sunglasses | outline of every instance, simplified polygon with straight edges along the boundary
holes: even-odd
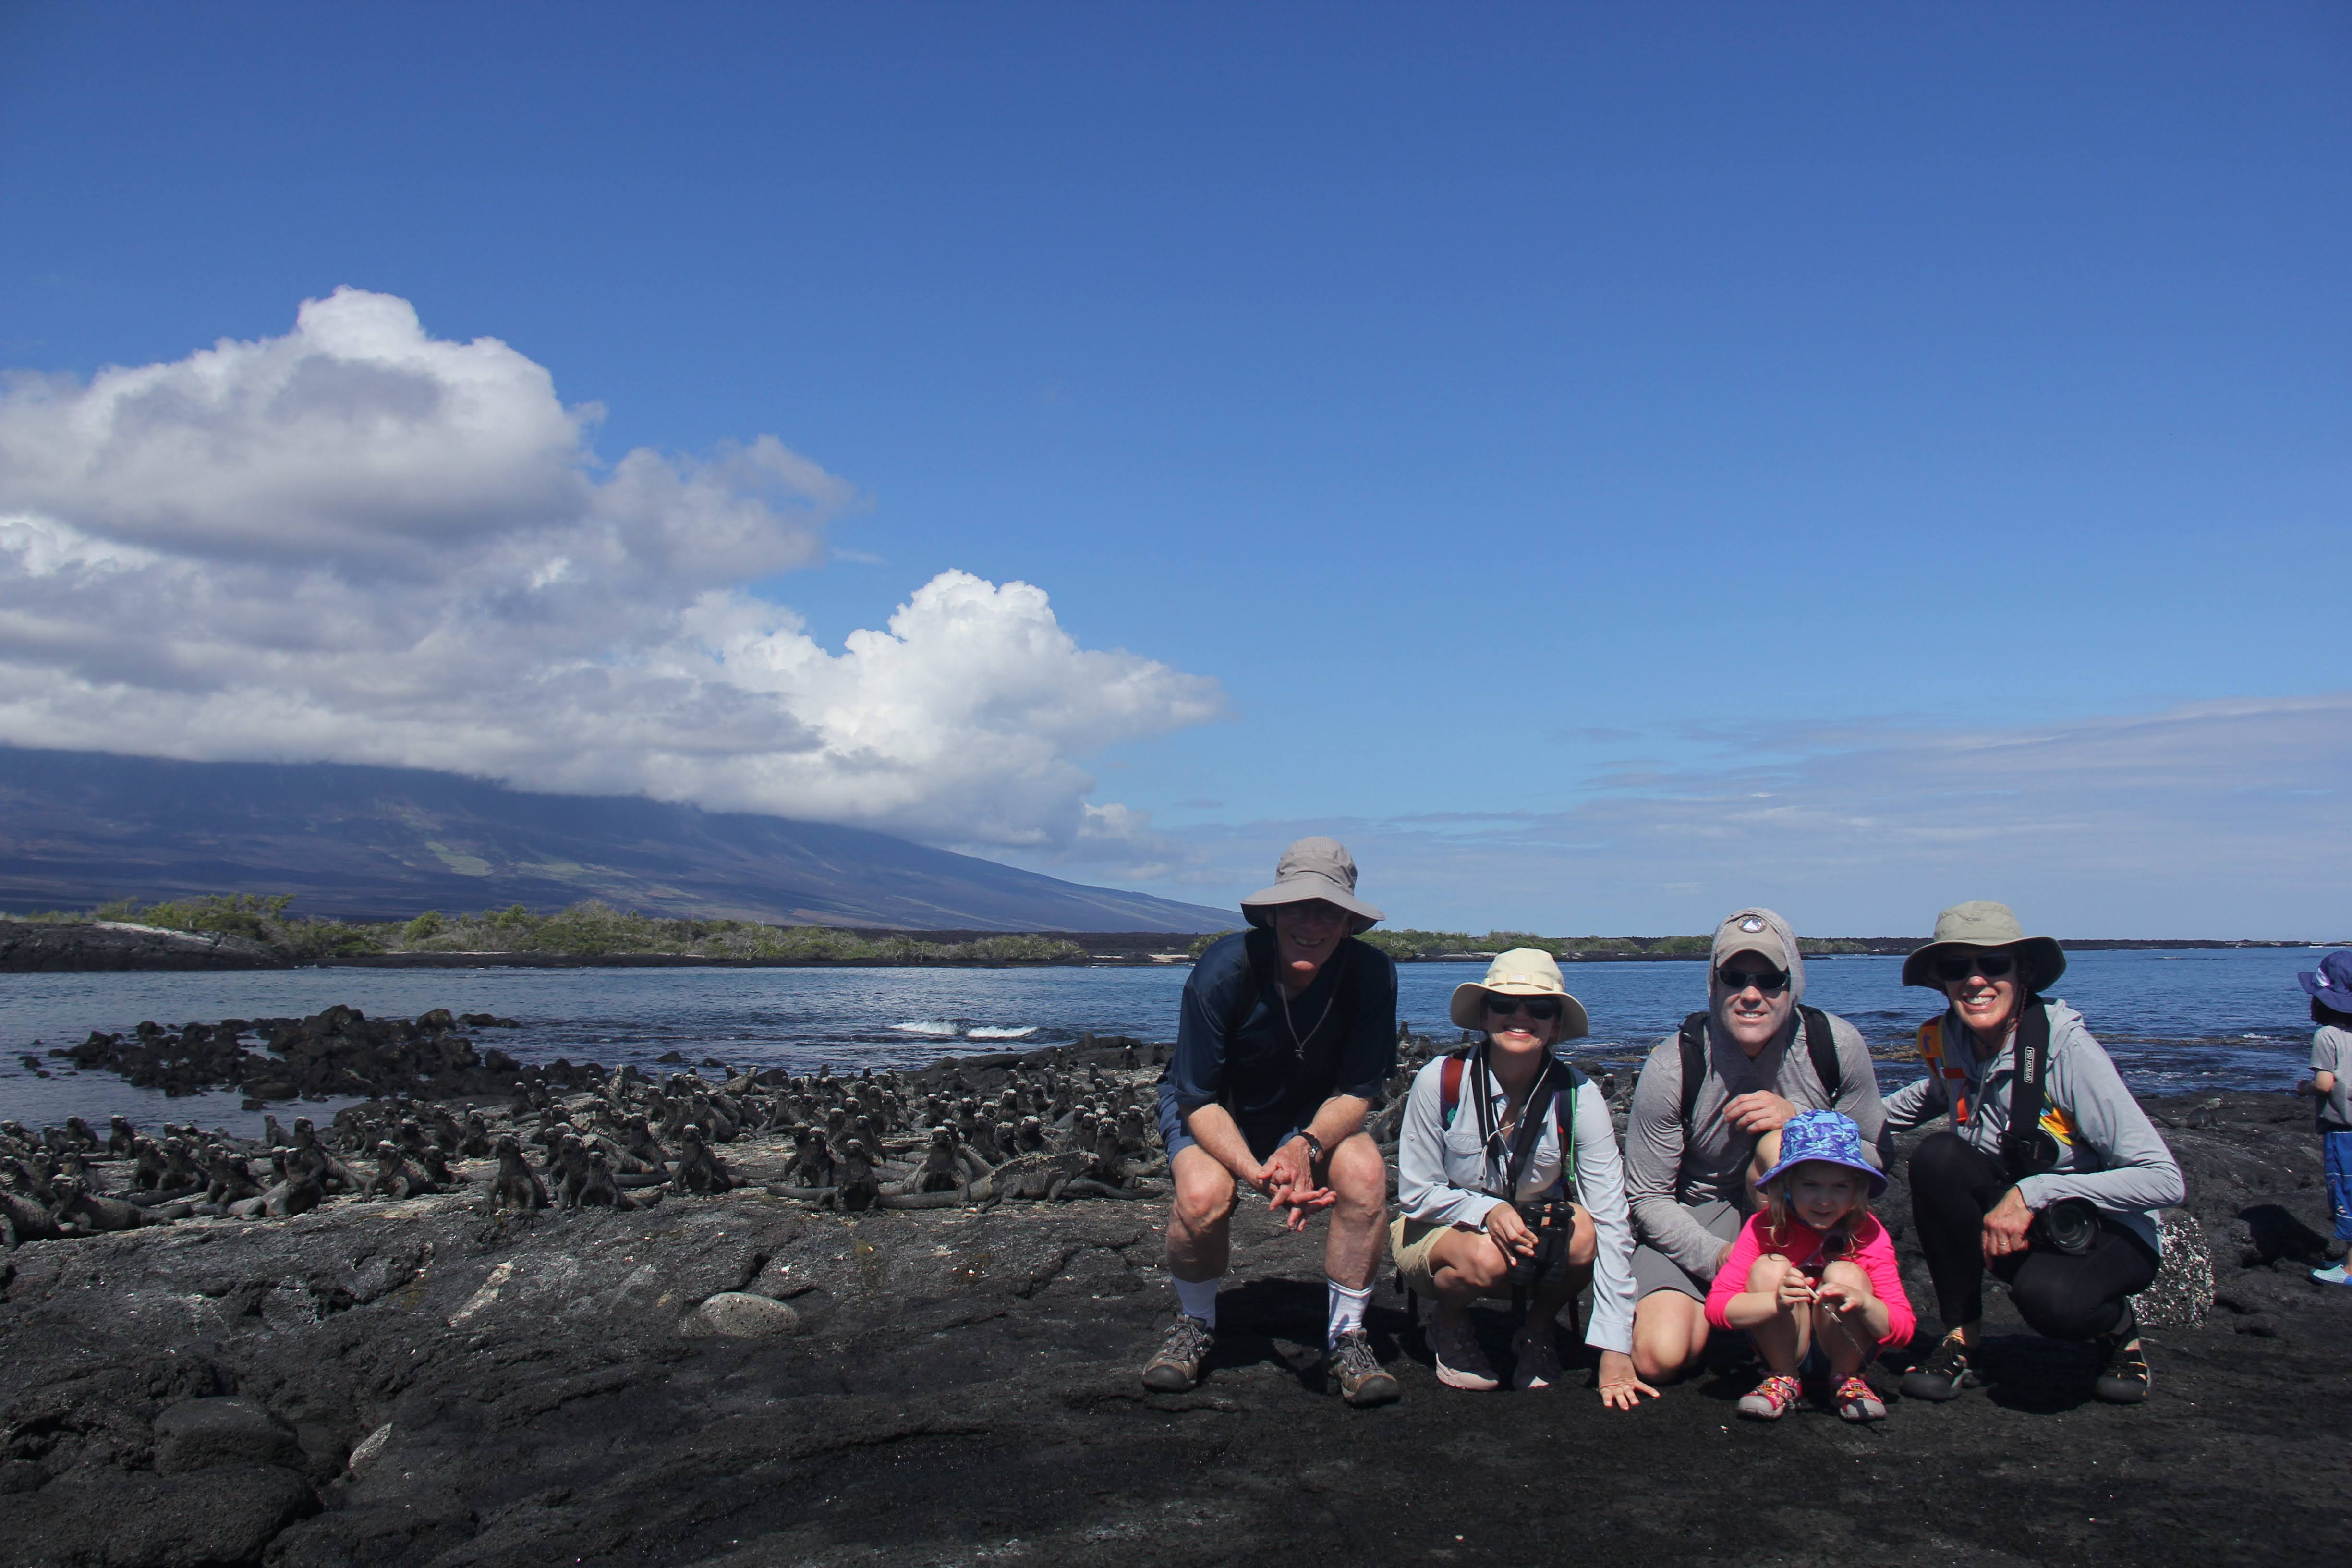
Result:
[[[1507,996],[1488,994],[1485,1005],[1486,1012],[1496,1017],[1505,1017],[1522,1013],[1538,1021],[1554,1020],[1561,1015],[1561,1004],[1556,998],[1539,997]]]
[[[1751,985],[1760,992],[1768,994],[1779,992],[1788,985],[1790,977],[1787,971],[1769,967],[1752,971],[1724,966],[1717,970],[1717,977],[1727,991],[1736,994],[1748,989]]]
[[[1999,979],[2010,975],[2015,966],[2014,955],[2000,952],[1977,952],[1965,954],[1938,958],[1933,966],[1939,979],[1946,983],[1964,981],[1973,973],[1979,973],[1989,979]]]

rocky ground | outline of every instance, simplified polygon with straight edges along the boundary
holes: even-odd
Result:
[[[2156,1392],[2136,1409],[2087,1401],[2088,1352],[2024,1336],[1994,1291],[1993,1387],[1939,1408],[1903,1404],[1868,1430],[1812,1412],[1762,1427],[1731,1415],[1749,1378],[1730,1366],[1628,1415],[1606,1412],[1582,1384],[1551,1394],[1466,1395],[1438,1388],[1401,1299],[1382,1289],[1371,1326],[1407,1388],[1398,1406],[1351,1411],[1321,1387],[1319,1252],[1246,1210],[1212,1375],[1188,1396],[1146,1395],[1135,1377],[1168,1313],[1155,1203],[1106,1200],[841,1216],[751,1188],[651,1208],[486,1218],[476,1194],[334,1205],[285,1221],[206,1220],[19,1247],[0,1267],[0,1560],[14,1564],[671,1564],[1495,1561],[2044,1563],[2342,1562],[2352,1524],[2340,1447],[2352,1392],[2352,1294],[2306,1281],[2326,1211],[2307,1115],[2284,1095],[2151,1102],[2185,1165],[2220,1279],[2210,1318],[2151,1334]],[[1901,1226],[1900,1189],[1881,1208]]]
[[[181,931],[117,921],[51,922],[0,919],[0,973],[113,971],[283,969],[290,966],[289,959],[261,943],[225,933]]]

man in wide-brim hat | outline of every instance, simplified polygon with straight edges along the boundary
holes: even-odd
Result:
[[[1385,1230],[1387,1176],[1384,1156],[1362,1127],[1370,1106],[1395,1064],[1397,979],[1392,960],[1356,937],[1384,917],[1356,895],[1356,867],[1344,847],[1325,837],[1294,842],[1279,858],[1275,883],[1242,900],[1250,930],[1214,942],[1196,963],[1183,993],[1176,1047],[1159,1085],[1159,1117],[1176,1188],[1166,1247],[1180,1311],[1142,1376],[1147,1388],[1177,1393],[1195,1384],[1213,1343],[1217,1292],[1228,1266],[1230,1217],[1244,1185],[1262,1194],[1301,1231],[1312,1213],[1329,1211],[1325,1253],[1328,1373],[1350,1405],[1376,1405],[1397,1398],[1399,1384],[1380,1364],[1362,1325]]]

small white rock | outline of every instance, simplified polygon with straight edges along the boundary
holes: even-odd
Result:
[[[703,1300],[680,1324],[680,1332],[689,1337],[724,1337],[739,1339],[756,1339],[795,1331],[800,1324],[797,1311],[788,1304],[748,1292],[728,1291],[716,1294]]]
[[[378,1427],[354,1447],[350,1456],[347,1466],[348,1470],[355,1473],[368,1461],[376,1457],[387,1444],[393,1433],[393,1424],[386,1423]]]

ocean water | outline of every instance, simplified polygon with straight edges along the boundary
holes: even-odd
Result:
[[[43,1079],[18,1058],[77,1043],[91,1029],[313,1014],[339,1001],[373,1015],[414,1016],[436,1006],[516,1017],[523,1027],[478,1036],[522,1059],[629,1062],[656,1072],[656,1058],[675,1049],[690,1061],[849,1070],[1066,1042],[1086,1032],[1171,1040],[1186,966],[1032,969],[830,969],[300,970],[278,972],[0,975],[0,1116],[36,1125],[121,1111],[143,1127],[169,1119],[246,1131],[260,1125],[231,1092],[173,1099],[49,1061]],[[2302,1071],[2311,1029],[2295,972],[2315,967],[2315,950],[2270,949],[2074,953],[2055,994],[2081,1010],[2136,1090],[2163,1093],[2204,1088],[2289,1089]],[[1630,1059],[1705,1004],[1705,968],[1696,962],[1572,964],[1568,984],[1591,1012],[1594,1036],[1580,1048],[1596,1062]],[[1932,993],[1901,987],[1898,958],[1811,959],[1807,1001],[1849,1018],[1874,1046],[1903,1044],[1939,1004]],[[1402,965],[1399,1016],[1420,1031],[1452,1038],[1446,1006],[1454,987],[1484,973],[1481,963]],[[1885,1061],[1879,1073],[1889,1088],[1916,1074],[1914,1064]],[[313,1115],[341,1101],[302,1107]]]

